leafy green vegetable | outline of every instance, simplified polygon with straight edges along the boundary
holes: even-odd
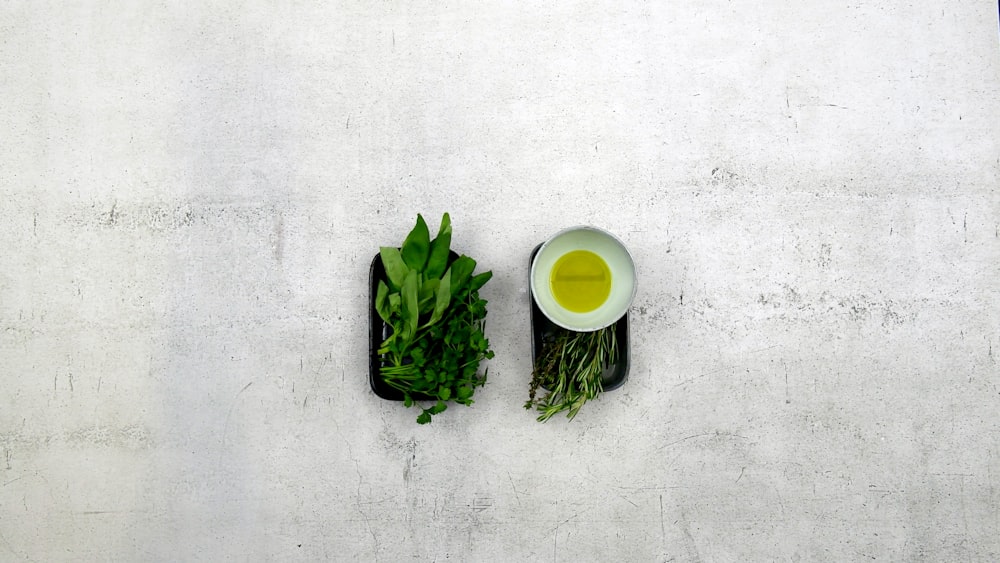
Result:
[[[576,332],[558,328],[544,339],[542,350],[536,359],[529,391],[529,399],[524,406],[528,410],[534,408],[540,413],[536,420],[543,422],[560,412],[567,411],[567,416],[571,421],[586,402],[597,398],[602,391],[602,377],[604,370],[617,361],[618,348],[614,325],[592,332]],[[549,391],[544,397],[535,398],[539,386]]]
[[[376,310],[384,322],[389,323],[390,321],[390,315],[388,303],[388,294],[389,290],[387,285],[382,281],[380,280],[377,287],[377,291],[375,301]]]
[[[417,417],[417,423],[424,424],[431,422],[433,416],[446,410],[449,401],[471,406],[475,387],[483,386],[487,373],[477,374],[481,360],[494,357],[484,333],[487,301],[479,297],[478,292],[493,274],[489,271],[473,276],[477,261],[462,255],[449,264],[452,228],[449,215],[445,212],[436,238],[429,241],[429,229],[419,214],[416,225],[406,238],[401,248],[381,247],[380,252],[388,283],[380,282],[376,290],[375,305],[378,314],[392,330],[377,351],[382,357],[380,374],[387,384],[403,393],[406,408],[415,405],[418,398],[430,397],[435,402]]]
[[[427,278],[432,279],[441,277],[448,266],[448,261],[450,250],[451,235],[452,233],[449,214],[445,213],[443,217],[439,231],[436,237],[430,244],[428,261],[424,273]]]
[[[429,326],[441,319],[451,301],[451,272],[449,269],[439,281],[437,285],[436,296],[433,312],[431,317],[425,326]]]
[[[409,269],[404,262],[399,249],[391,247],[381,247],[380,252],[381,258],[391,289],[398,291],[402,286],[404,280],[409,271]]]
[[[429,253],[430,241],[428,228],[422,216],[418,214],[417,223],[415,227],[409,234],[405,240],[400,250],[401,257],[406,265],[413,270],[422,271],[426,264]]]

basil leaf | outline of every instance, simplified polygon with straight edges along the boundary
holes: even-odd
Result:
[[[476,291],[486,284],[492,276],[492,271],[488,271],[477,275],[471,279],[469,285],[469,289],[470,293]]]
[[[439,231],[435,239],[430,244],[429,256],[425,270],[425,274],[430,278],[437,278],[441,276],[447,268],[450,251],[450,245],[452,232],[449,213],[445,213],[442,219]]]
[[[420,311],[422,314],[428,312],[433,306],[434,299],[437,293],[441,280],[437,279],[428,279],[421,284],[418,294],[420,305]]]
[[[404,322],[402,327],[404,343],[408,343],[415,337],[417,330],[419,314],[418,285],[418,274],[416,270],[410,270],[403,284],[401,293],[402,305],[402,317]]]
[[[384,322],[391,325],[390,316],[390,309],[388,299],[389,288],[381,279],[378,284],[375,302],[376,310]]]
[[[440,280],[435,303],[432,315],[430,319],[424,326],[430,326],[440,320],[446,310],[451,300],[450,282],[451,278],[451,270],[449,269]]]
[[[428,260],[430,241],[428,228],[422,216],[418,214],[416,226],[409,234],[403,244],[400,252],[403,262],[410,268],[419,271],[423,270]]]
[[[463,287],[476,266],[476,261],[463,254],[451,264],[451,287],[452,295],[457,294]]]
[[[397,291],[401,288],[409,269],[404,262],[401,256],[399,249],[392,247],[380,247],[380,255],[389,283],[390,288]]]

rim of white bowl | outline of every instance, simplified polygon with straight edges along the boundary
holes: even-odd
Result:
[[[637,277],[634,259],[628,248],[619,237],[604,229],[589,225],[576,225],[561,230],[552,235],[541,244],[532,261],[529,276],[529,284],[534,302],[548,320],[565,329],[577,332],[591,332],[605,328],[614,324],[624,317],[634,300],[637,290]],[[623,252],[623,256],[627,257],[628,266],[631,271],[631,292],[620,311],[616,308],[614,318],[608,322],[575,326],[560,319],[553,312],[548,310],[545,303],[541,302],[538,297],[539,293],[535,287],[536,271],[538,259],[552,242],[577,231],[592,231],[613,241]]]

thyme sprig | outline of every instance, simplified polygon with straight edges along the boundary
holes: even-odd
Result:
[[[524,406],[528,410],[534,408],[540,413],[536,420],[543,422],[560,412],[567,411],[567,418],[572,420],[587,401],[596,399],[603,390],[602,377],[605,370],[617,361],[618,349],[614,325],[591,332],[576,332],[559,328],[546,335],[542,343],[542,351],[535,360],[529,392],[529,399]],[[544,396],[535,398],[539,387],[547,391]]]

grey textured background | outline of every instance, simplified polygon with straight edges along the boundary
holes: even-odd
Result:
[[[1000,53],[996,2],[687,1],[675,2],[531,3],[287,2],[280,3],[4,2],[0,16],[0,561],[309,561],[997,561],[1000,556]],[[421,211],[435,223],[444,210],[452,212],[456,246],[496,273],[482,295],[490,301],[488,332],[497,354],[474,408],[452,408],[428,427],[417,427],[414,411],[376,399],[367,384],[367,270],[379,244],[397,244]],[[526,258],[533,246],[562,227],[583,223],[610,229],[624,239],[636,256],[640,287],[632,312],[633,362],[629,383],[588,406],[576,420],[539,424],[522,408],[530,376]]]

